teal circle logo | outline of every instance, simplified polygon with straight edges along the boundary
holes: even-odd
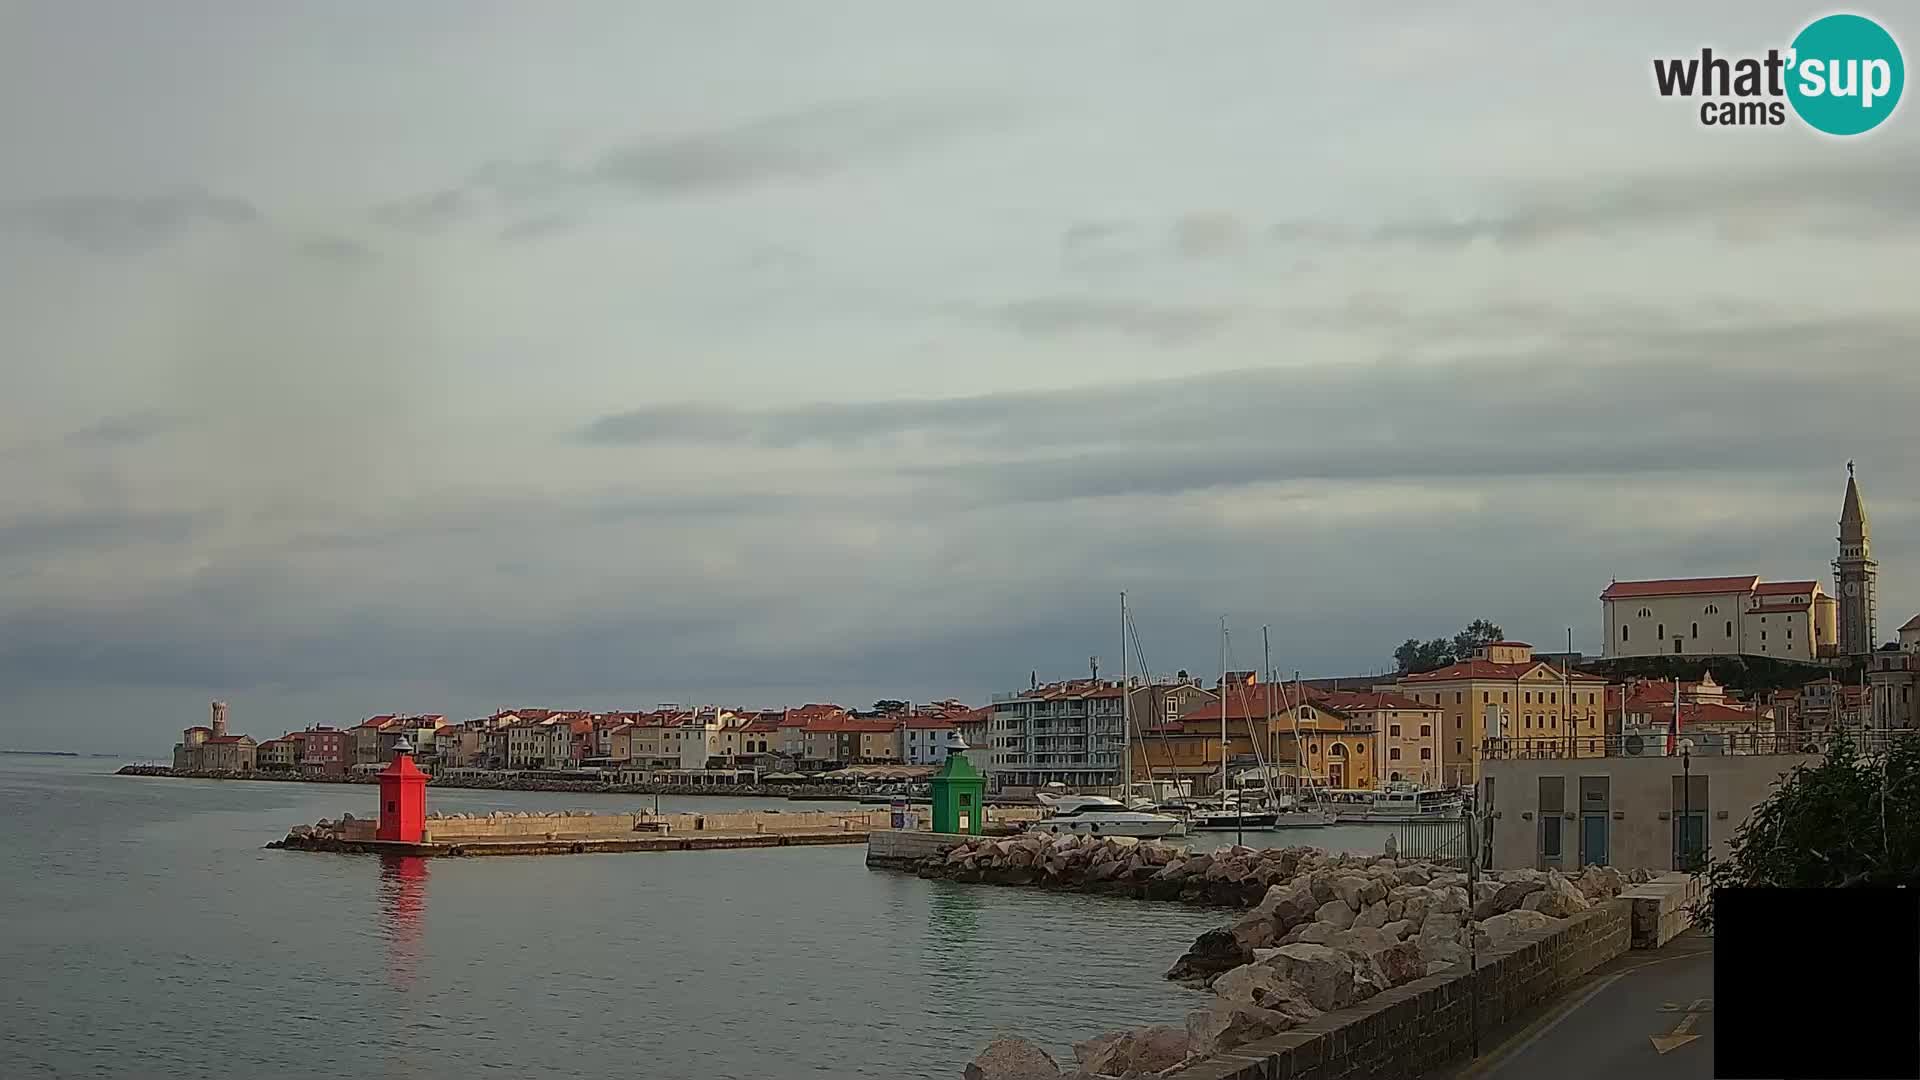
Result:
[[[1891,35],[1873,20],[1854,14],[1835,14],[1818,19],[1804,28],[1792,42],[1787,95],[1796,113],[1811,127],[1830,135],[1847,136],[1868,132],[1886,120],[1898,106],[1904,85],[1904,66],[1900,49]]]

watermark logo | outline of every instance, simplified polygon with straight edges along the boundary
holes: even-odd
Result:
[[[1815,20],[1800,31],[1785,50],[1769,49],[1765,56],[1731,57],[1716,54],[1709,46],[1696,57],[1654,59],[1655,86],[1662,97],[1699,98],[1698,117],[1703,127],[1782,126],[1790,112],[1811,128],[1836,137],[1858,135],[1877,128],[1896,110],[1904,88],[1904,63],[1900,48],[1890,33],[1874,20],[1856,14],[1834,14]]]

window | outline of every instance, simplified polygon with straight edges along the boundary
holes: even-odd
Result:
[[[1767,640],[1767,632],[1764,630],[1762,630],[1760,636],[1763,642]]]
[[[1431,737],[1432,733],[1432,725],[1422,724],[1420,733],[1422,737]]]
[[[1523,693],[1523,703],[1531,704],[1532,696],[1530,692]]]
[[[1699,638],[1699,627],[1697,622],[1693,622],[1691,625],[1691,637],[1695,638]]]
[[[1638,613],[1638,617],[1643,618],[1649,618],[1652,614],[1649,608],[1642,607]]]
[[[1708,604],[1704,609],[1704,613],[1709,615],[1719,613],[1719,610],[1715,604]]]
[[[1621,638],[1623,642],[1629,641],[1629,633],[1630,627],[1623,625],[1621,628]]]
[[[1503,690],[1501,703],[1505,704],[1509,703],[1509,693]]]
[[[1401,751],[1398,747],[1389,748],[1389,761],[1396,761],[1400,759]]]
[[[1483,691],[1482,694],[1482,704],[1488,703],[1490,698],[1489,692]]]
[[[1664,622],[1657,625],[1656,637],[1665,638],[1664,629]]]
[[[1397,771],[1393,771],[1390,776],[1390,781],[1397,782],[1401,780],[1401,774]]]
[[[1456,756],[1459,756],[1463,754],[1463,744],[1461,740],[1456,740]]]
[[[1330,746],[1329,752],[1332,757],[1343,758],[1347,755],[1345,745],[1337,742]]]
[[[1724,635],[1730,639],[1733,635],[1733,625],[1730,619],[1725,624]]]
[[[1786,640],[1791,641],[1793,638],[1793,631],[1791,626],[1789,626],[1786,631]]]
[[[1432,750],[1428,747],[1423,747],[1420,752],[1422,760],[1431,760],[1432,756]]]
[[[1455,704],[1458,705],[1463,703],[1463,693],[1456,690],[1455,697]]]
[[[1549,704],[1557,704],[1557,691],[1549,694]]]
[[[1389,734],[1393,737],[1399,737],[1401,734],[1401,725],[1397,724],[1389,724]]]

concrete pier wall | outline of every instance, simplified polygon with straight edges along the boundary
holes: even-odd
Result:
[[[865,832],[892,828],[891,810],[880,808],[874,810],[785,812],[737,811],[716,813],[634,814],[505,814],[464,817],[430,817],[426,820],[422,842],[465,844],[553,839],[615,839],[648,832],[682,835],[712,832],[734,834],[815,834],[828,831]],[[360,843],[374,839],[378,822],[359,818],[336,826],[335,832],[341,839]],[[908,811],[914,828],[924,826],[927,810]]]
[[[1620,898],[1631,903],[1633,926],[1633,949],[1655,949],[1663,946],[1690,927],[1693,921],[1691,907],[1703,895],[1700,880],[1686,873],[1672,872],[1623,892]]]

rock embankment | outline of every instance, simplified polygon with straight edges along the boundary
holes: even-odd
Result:
[[[1184,1027],[1159,1026],[1112,1033],[1076,1045],[1072,1070],[1064,1070],[1037,1046],[1014,1037],[997,1040],[965,1070],[969,1080],[1152,1076],[1282,1031],[1385,990],[1467,962],[1470,948],[1494,949],[1516,933],[1550,927],[1654,875],[1593,866],[1574,877],[1528,870],[1483,873],[1469,896],[1466,873],[1447,865],[1292,848],[1263,851],[1227,847],[1203,856],[1147,844],[1080,843],[1067,847],[1049,839],[1042,863],[1015,862],[1020,846],[972,845],[951,864],[955,879],[1000,880],[1009,866],[1037,874],[1034,884],[1097,876],[1101,882],[1124,881],[1136,895],[1156,881],[1181,883],[1158,888],[1161,897],[1227,902],[1257,888],[1258,900],[1235,922],[1203,933],[1165,976],[1211,994],[1188,1015]]]
[[[1304,859],[1323,855],[1317,848],[1295,847],[1260,851],[1244,848],[1224,848],[1210,854],[1195,854],[1182,847],[1118,837],[1101,838],[1074,834],[1028,834],[1005,838],[975,838],[919,862],[914,871],[923,878],[1113,894],[1206,905],[1248,907],[1258,903],[1272,884],[1291,880]]]

